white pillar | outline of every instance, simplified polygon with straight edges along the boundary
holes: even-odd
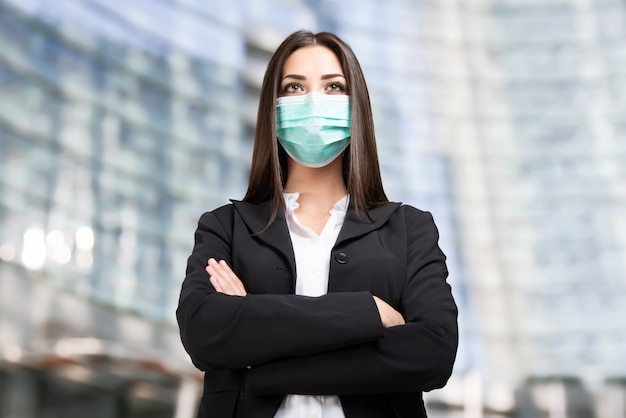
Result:
[[[464,418],[483,418],[483,384],[481,375],[474,371],[469,371],[464,377]]]
[[[174,418],[192,418],[196,416],[198,403],[201,395],[201,383],[196,379],[188,377],[184,377],[181,382],[176,402]]]

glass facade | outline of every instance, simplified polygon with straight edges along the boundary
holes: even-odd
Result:
[[[623,125],[626,106],[623,95],[626,32],[624,22],[626,7],[622,1],[559,1],[524,4],[494,0],[480,5],[465,3],[459,19],[464,30],[466,82],[471,96],[463,124],[472,125],[474,149],[463,149],[451,143],[448,152],[460,165],[456,194],[468,203],[477,199],[487,225],[476,224],[474,216],[458,207],[462,234],[472,241],[485,226],[483,246],[463,246],[473,300],[479,301],[486,346],[493,348],[510,345],[509,355],[517,359],[517,375],[579,376],[593,381],[598,376],[623,376],[626,372],[618,357],[626,350],[626,328],[613,318],[625,316],[626,267],[621,256],[626,248],[624,231],[626,159]],[[437,95],[443,101],[454,98],[455,92]],[[463,131],[454,135],[454,141],[463,141]],[[504,359],[506,355],[492,353],[493,357]],[[492,302],[494,298],[502,300],[502,306]],[[470,190],[478,185],[484,190]]]
[[[198,217],[205,211],[242,197],[246,190],[259,89],[266,63],[278,43],[295,29],[331,30],[347,40],[358,56],[367,79],[374,111],[383,178],[389,198],[433,212],[449,262],[450,278],[460,310],[461,346],[450,386],[431,398],[458,405],[476,375],[485,389],[477,393],[492,410],[511,410],[514,390],[529,379],[580,379],[590,388],[625,378],[626,328],[619,319],[626,316],[626,55],[626,5],[620,0],[537,0],[359,1],[359,5],[331,0],[150,1],[58,0],[53,8],[44,0],[0,0],[0,262],[23,266],[47,284],[95,303],[132,313],[157,326],[172,328],[177,300]]]
[[[173,55],[164,56],[84,32],[57,30],[32,17],[23,17],[18,10],[6,8],[0,17],[4,44],[2,54],[3,95],[1,116],[2,152],[1,182],[3,226],[0,239],[5,249],[28,267],[45,270],[52,280],[94,299],[135,310],[152,319],[172,321],[181,276],[190,247],[190,234],[201,210],[223,203],[227,194],[240,194],[246,180],[251,141],[243,136],[237,100],[240,89],[237,73],[222,64]]]

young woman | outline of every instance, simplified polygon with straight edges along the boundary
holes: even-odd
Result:
[[[421,392],[443,387],[451,374],[458,342],[457,311],[448,283],[445,256],[438,246],[438,233],[430,213],[388,201],[381,183],[369,95],[360,66],[350,47],[333,34],[299,31],[286,38],[270,60],[262,87],[249,185],[245,198],[201,215],[177,311],[182,341],[194,364],[206,373],[199,417],[426,417]]]

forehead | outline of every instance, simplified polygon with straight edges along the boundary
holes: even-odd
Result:
[[[333,51],[324,46],[317,45],[300,48],[293,52],[286,60],[283,67],[283,75],[296,74],[300,74],[304,75],[309,74],[313,75],[317,74],[321,75],[326,74],[343,74],[343,70],[340,61]]]

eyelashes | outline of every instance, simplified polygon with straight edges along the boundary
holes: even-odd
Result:
[[[346,90],[346,88],[344,84],[340,82],[335,81],[328,83],[325,87],[325,89],[331,88],[333,90],[331,91],[341,92],[345,92]]]
[[[303,90],[303,89],[301,85],[299,83],[291,82],[292,83],[287,83],[286,85],[282,87],[282,92],[285,93],[293,93],[298,91],[296,90],[300,89],[302,92]]]
[[[336,81],[332,81],[327,83],[324,87],[324,91],[335,93],[346,93],[347,89],[343,83]],[[289,82],[281,88],[281,91],[286,94],[293,93],[297,93],[304,92],[305,90],[301,83],[295,82]]]

